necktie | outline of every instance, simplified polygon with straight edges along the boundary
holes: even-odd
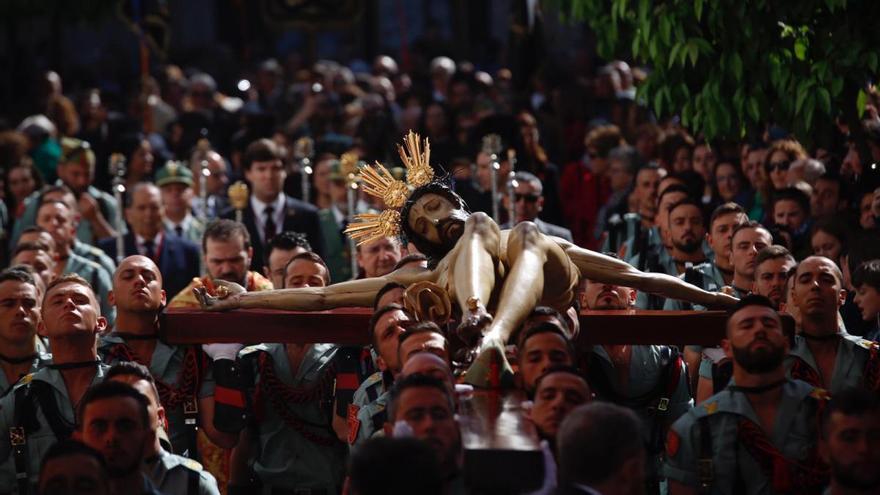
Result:
[[[181,225],[177,225],[176,227],[175,225],[175,230],[176,234],[180,237],[183,237],[183,229]]]
[[[153,240],[146,240],[143,242],[144,254],[145,256],[155,261],[155,248]]]
[[[264,225],[264,232],[265,244],[269,244],[276,233],[276,226],[274,220],[274,208],[271,206],[267,206],[265,210],[266,219]]]

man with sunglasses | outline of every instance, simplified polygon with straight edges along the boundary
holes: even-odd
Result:
[[[540,231],[546,235],[555,236],[573,242],[572,234],[569,229],[543,221],[537,217],[544,207],[543,186],[538,177],[528,172],[520,171],[515,174],[514,178],[516,182],[514,200],[515,223],[503,226],[506,228],[512,228],[514,224],[526,221],[534,222]]]

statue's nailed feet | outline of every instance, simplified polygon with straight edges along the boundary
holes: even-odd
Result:
[[[472,297],[467,300],[467,306],[466,310],[462,316],[461,322],[455,331],[468,348],[476,348],[484,332],[492,322],[492,315],[488,313],[484,305],[480,302],[479,298]]]
[[[193,288],[194,294],[202,309],[216,311],[235,309],[240,308],[239,304],[238,295],[247,292],[241,285],[231,282],[220,280],[209,281],[210,286],[200,285]]]

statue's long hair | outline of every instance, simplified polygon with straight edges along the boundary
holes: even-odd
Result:
[[[411,209],[417,200],[426,194],[433,193],[448,199],[455,206],[469,213],[470,211],[462,198],[453,191],[446,179],[435,180],[430,183],[414,190],[401,210],[401,228],[408,241],[412,243],[417,249],[427,257],[429,268],[434,268],[437,264],[448,252],[447,248],[432,242],[426,239],[411,229],[408,221]]]

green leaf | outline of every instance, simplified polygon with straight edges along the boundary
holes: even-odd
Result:
[[[796,58],[801,61],[805,60],[806,56],[806,51],[807,47],[803,39],[798,38],[795,42],[794,45],[794,53]]]
[[[653,106],[655,116],[658,118],[662,115],[663,103],[663,94],[662,90],[656,92],[654,96],[654,108]]]
[[[694,11],[697,21],[700,21],[701,19],[703,8],[703,0],[695,0],[694,5]]]
[[[740,56],[737,52],[734,52],[731,57],[731,67],[735,78],[735,82],[740,82],[742,79],[742,71],[743,69],[742,64],[742,60]]]
[[[856,106],[859,119],[863,116],[867,102],[868,97],[866,93],[863,89],[860,89],[857,96]]]
[[[679,43],[675,43],[670,52],[667,65],[667,68],[670,70],[675,63],[678,56],[680,50],[682,49],[683,45]]]
[[[670,19],[665,15],[661,15],[659,20],[660,24],[660,29],[661,39],[665,45],[670,44],[671,40],[671,35],[672,27]]]
[[[698,47],[693,38],[687,43],[687,53],[690,59],[692,67],[696,67],[697,60],[698,56]]]
[[[829,92],[825,87],[821,87],[817,89],[817,94],[819,102],[820,109],[824,114],[829,115],[831,114],[831,97]]]
[[[804,118],[805,128],[809,130],[812,126],[812,121],[814,113],[816,106],[816,98],[814,93],[810,93],[804,105]]]
[[[843,88],[843,79],[838,77],[832,80],[831,85],[831,93],[833,97],[839,96]]]
[[[801,110],[806,99],[808,95],[812,82],[811,80],[802,80],[798,85],[796,100],[795,113],[796,115],[801,114]]]
[[[753,121],[758,122],[760,121],[760,109],[758,101],[756,97],[750,96],[747,101],[748,101],[748,109],[749,115]]]

